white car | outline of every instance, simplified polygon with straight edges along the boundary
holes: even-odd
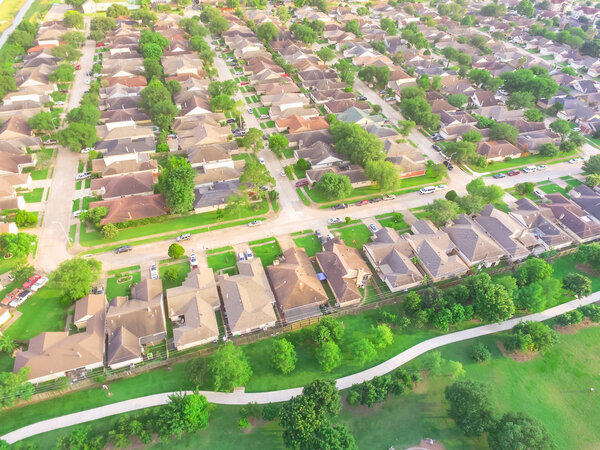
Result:
[[[383,198],[383,200],[392,200],[396,198],[397,197],[393,194],[388,194],[390,195],[385,195]]]
[[[78,210],[73,213],[74,217],[80,217],[80,215],[88,211],[89,210]]]
[[[61,106],[61,105],[65,105],[65,102],[63,101],[56,101],[55,104]]]
[[[30,289],[34,292],[36,292],[48,282],[48,278],[46,277],[41,277],[37,282],[32,285]]]
[[[432,194],[437,190],[435,187],[431,187],[431,186],[429,187],[424,187],[419,190],[420,194],[423,195]]]
[[[253,113],[253,109],[251,108],[247,108],[247,112],[251,114]]]
[[[245,259],[245,254],[243,252],[239,252],[238,255],[238,260],[241,261],[245,261],[246,257]]]
[[[548,167],[545,165],[538,165],[536,168],[537,171],[541,171],[546,169]]]
[[[189,257],[189,261],[192,268],[193,269],[197,268],[198,266],[196,255],[193,253],[191,253]]]
[[[537,170],[536,167],[532,166],[527,166],[529,167],[525,167],[522,169],[524,173],[531,173],[536,171]]]
[[[158,272],[156,263],[152,263],[150,267],[150,275],[151,279],[157,279],[159,278],[159,274]]]
[[[375,224],[372,223],[368,225],[368,227],[373,233],[377,233],[379,230]]]
[[[259,160],[260,164],[263,164],[264,166],[265,162],[264,158],[260,157]]]
[[[86,79],[85,82],[85,84],[90,84],[90,79]]]
[[[447,189],[447,186],[445,184],[442,184],[435,186],[435,189],[438,190],[443,190]]]
[[[252,227],[259,226],[262,224],[262,221],[255,220],[255,221],[250,222],[249,221],[248,226]]]
[[[252,260],[254,257],[253,253],[250,248],[247,248],[246,251],[246,259],[248,260]]]
[[[585,159],[584,157],[580,157],[578,158],[574,158],[568,161],[572,164],[577,163],[585,161]]]
[[[81,153],[89,153],[94,150],[96,149],[90,147],[86,147],[81,150]]]
[[[331,224],[341,223],[342,221],[342,219],[338,217],[336,217],[328,219],[328,223]]]
[[[77,174],[75,179],[78,180],[82,180],[90,177],[91,176],[91,172],[82,172],[84,173]]]
[[[280,174],[281,177],[286,177],[286,175],[285,171],[281,171]]]

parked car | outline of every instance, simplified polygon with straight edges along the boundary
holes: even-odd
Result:
[[[387,194],[389,195],[385,195],[383,198],[384,201],[391,200],[393,200],[397,197],[393,194]]]
[[[98,42],[97,44],[96,42],[96,47],[103,47],[105,44],[102,42]]]
[[[447,189],[447,185],[443,184],[442,184],[435,186],[435,189],[438,190],[443,190]]]
[[[23,291],[23,289],[19,288],[15,288],[15,289],[7,294],[6,295],[4,301],[1,303],[6,305],[8,304],[19,296]]]
[[[583,162],[585,161],[585,157],[577,157],[579,158],[574,158],[568,161],[572,164],[576,163]]]
[[[270,117],[270,115],[266,114],[261,114],[259,117],[259,119],[269,119]]]
[[[338,210],[347,208],[348,206],[348,205],[344,203],[340,203],[338,204],[332,206],[332,207],[334,210]]]
[[[198,264],[196,255],[194,254],[196,253],[191,253],[189,257],[189,261],[192,269],[194,269],[198,268]]]
[[[433,194],[436,190],[436,188],[431,186],[427,187],[424,187],[419,190],[419,193],[422,195]]]
[[[377,233],[379,230],[377,226],[374,224],[372,223],[368,225],[368,227],[373,233]]]
[[[82,180],[90,177],[91,176],[91,172],[85,172],[77,174],[75,179],[78,180]]]
[[[360,206],[367,205],[369,202],[367,200],[364,200],[356,202],[356,206]]]
[[[241,261],[245,261],[245,256],[243,252],[239,252],[238,255],[238,260]]]
[[[328,233],[326,239],[328,240],[326,241],[332,240],[336,237],[331,233]]]
[[[512,170],[507,173],[508,176],[515,176],[520,174],[520,171],[518,170]]]
[[[150,267],[150,275],[151,279],[157,279],[159,278],[159,274],[158,272],[156,263],[152,263]]]
[[[251,114],[253,113],[253,109],[251,108],[247,108],[247,112]]]
[[[46,145],[54,145],[58,143],[57,140],[51,139],[49,140],[43,141],[43,144]]]
[[[63,93],[68,93],[68,89],[60,89],[60,92]]]
[[[126,245],[125,246],[121,246],[115,249],[113,253],[118,254],[127,252],[132,251],[132,246]]]
[[[262,221],[254,220],[256,221],[249,222],[248,225],[249,226],[251,227],[258,226],[262,224]]]
[[[545,193],[541,190],[539,188],[535,188],[533,191],[533,192],[538,198],[543,199],[545,197]]]
[[[328,221],[329,224],[333,224],[342,223],[342,219],[338,217],[332,217],[334,218],[329,218]]]
[[[55,104],[59,106],[65,105],[65,102],[63,101],[56,101]]]
[[[33,293],[29,290],[23,290],[18,296],[9,303],[9,306],[13,307],[17,307],[24,303]]]
[[[543,165],[538,165],[536,168],[536,170],[541,171],[546,169],[547,167],[548,166],[541,164]]]
[[[442,149],[441,147],[435,144],[433,144],[432,147],[437,151],[441,151]]]
[[[500,172],[495,174],[494,173],[493,178],[498,179],[505,178],[507,174]]]
[[[90,153],[91,150],[95,150],[92,148],[88,147],[81,149],[81,153],[84,154]]]
[[[358,101],[366,101],[367,99],[367,97],[366,96],[362,96],[362,95],[358,97]]]
[[[81,68],[81,64],[78,64],[75,66],[75,70],[80,70]]]
[[[22,287],[25,289],[29,289],[34,284],[41,278],[41,275],[37,275],[37,274],[32,276],[25,282],[24,282]]]
[[[230,118],[226,120],[227,125],[228,124],[235,123],[236,121],[236,119],[232,118]]]
[[[260,164],[263,164],[264,166],[265,162],[264,158],[260,157],[259,160]]]
[[[269,189],[269,187],[267,186],[262,186],[258,188],[261,190],[266,191],[270,190]]]
[[[316,237],[319,239],[321,239],[322,238],[322,234],[320,230],[318,229],[316,229],[315,232]]]
[[[286,177],[285,169],[284,171],[283,169],[280,173],[281,178],[282,177]]]
[[[79,217],[84,213],[88,211],[89,210],[78,210],[73,213],[74,217]]]
[[[41,288],[48,282],[48,278],[44,276],[45,277],[41,277],[36,283],[32,285],[30,289],[34,292],[36,292]]]
[[[443,161],[444,166],[446,166],[449,171],[453,170],[454,166],[448,161]]]
[[[254,259],[254,255],[251,249],[249,248],[247,248],[246,251],[246,259],[248,260],[250,260]]]
[[[189,233],[185,233],[176,237],[176,241],[179,242],[191,239],[191,234]]]
[[[528,167],[524,167],[523,170],[524,173],[531,173],[536,171],[536,170],[535,166],[526,166]]]
[[[248,85],[250,83],[245,81],[240,83],[242,86]]]
[[[301,187],[306,186],[309,184],[308,180],[304,179],[302,180],[300,180],[295,183],[295,187],[297,188]]]

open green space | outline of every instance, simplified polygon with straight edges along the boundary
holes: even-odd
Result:
[[[248,242],[248,245],[252,246],[269,242],[273,242],[276,241],[276,238],[272,237],[269,237],[261,239]]]
[[[408,224],[404,221],[402,213],[394,213],[382,218],[377,217],[379,222],[382,227],[387,227],[392,228],[396,230],[404,230],[409,228]]]
[[[137,271],[141,270],[139,265],[132,265],[134,266],[123,267],[125,268],[114,269],[107,272],[108,276],[114,276],[119,275],[123,273]]]
[[[4,352],[0,352],[0,372],[12,372],[14,364],[14,358],[8,354]]]
[[[29,192],[28,192],[23,195],[24,199],[27,203],[37,203],[42,201],[43,196],[44,188],[36,188]]]
[[[80,210],[80,204],[81,200],[80,199],[77,199],[73,200],[72,212],[74,212]]]
[[[207,261],[208,267],[212,268],[215,272],[221,269],[227,268],[236,265],[236,254],[232,251],[228,251],[226,252],[207,256]]]
[[[162,280],[163,288],[164,290],[179,286],[181,285],[189,273],[191,269],[190,263],[186,260],[179,263],[172,264],[168,265],[163,265],[159,267],[159,275]],[[168,270],[173,270],[174,268],[176,272],[176,276],[175,279],[169,280],[165,278],[165,272]]]
[[[334,234],[340,237],[340,238],[346,245],[360,249],[369,241],[372,235],[370,231],[365,224],[358,224],[352,226],[341,228],[334,230]]]
[[[268,211],[268,204],[266,200],[260,202],[245,208],[237,214],[222,210],[223,219],[219,220],[217,216],[217,210],[199,214],[192,214],[174,218],[166,217],[164,221],[155,223],[127,228],[119,230],[119,236],[113,239],[103,239],[100,235],[99,231],[94,230],[92,231],[83,230],[80,233],[80,244],[83,246],[93,246],[116,242],[164,233],[173,232],[184,232],[191,228],[215,224],[222,222],[264,214]]]
[[[107,299],[110,300],[118,296],[129,296],[131,293],[131,289],[132,285],[141,282],[141,272],[132,272],[134,273],[125,274],[107,279],[106,294]],[[120,280],[124,282],[118,283],[117,281]]]
[[[22,313],[22,316],[18,319],[6,330],[5,334],[17,340],[27,340],[43,332],[50,331],[64,331],[68,307],[61,302],[61,292],[57,289],[46,286],[33,295],[17,309]]]
[[[35,170],[31,172],[31,176],[32,180],[44,180],[48,178],[48,176],[49,168],[44,168],[46,169]]]
[[[69,242],[74,244],[76,236],[77,224],[71,224],[69,228]]]
[[[231,246],[225,246],[223,247],[212,249],[207,250],[206,253],[208,255],[217,254],[215,253],[220,253],[224,252],[228,250],[232,250],[234,248]]]
[[[252,249],[254,256],[260,258],[263,266],[267,266],[272,264],[275,259],[282,255],[281,247],[277,241],[273,241],[259,246],[253,246]]]
[[[310,204],[310,202],[306,197],[303,192],[301,188],[296,188],[296,191],[300,199],[305,206],[309,206]]]
[[[504,170],[520,168],[530,165],[547,164],[561,162],[568,159],[572,156],[576,154],[576,152],[560,152],[558,156],[553,158],[549,158],[545,156],[537,154],[524,157],[516,158],[505,161],[489,162],[486,168],[482,168],[474,166],[468,166],[473,172],[482,173],[488,172],[493,173]]]
[[[293,239],[294,242],[297,246],[305,249],[309,257],[313,256],[318,252],[322,252],[322,246],[320,242],[314,234],[309,235]]]

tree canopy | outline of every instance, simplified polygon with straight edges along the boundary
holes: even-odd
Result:
[[[338,174],[330,172],[324,173],[319,181],[314,184],[314,189],[330,200],[341,199],[347,197],[352,193],[353,189],[351,182],[348,176]]]
[[[100,279],[102,263],[95,258],[86,259],[79,257],[62,262],[50,276],[50,281],[58,288],[63,291],[64,295],[71,303],[83,297],[91,292],[92,285]]]
[[[165,165],[159,177],[157,189],[164,194],[168,208],[171,214],[180,214],[188,212],[192,209],[195,198],[194,189],[195,185],[194,180],[196,172],[184,158],[171,157]]]
[[[215,390],[226,392],[231,391],[236,387],[243,386],[248,382],[252,375],[252,370],[245,356],[241,347],[237,347],[231,342],[229,342],[219,348],[212,356],[210,360],[209,368],[213,378]]]

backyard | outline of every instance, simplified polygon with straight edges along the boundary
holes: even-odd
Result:
[[[141,274],[138,270],[133,272],[123,272],[111,278],[107,278],[106,295],[107,299],[110,300],[118,296],[127,296],[131,294],[131,287],[132,285],[140,282],[141,278]]]

